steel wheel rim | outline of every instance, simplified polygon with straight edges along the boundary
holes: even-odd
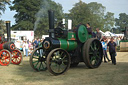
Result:
[[[6,66],[9,65],[10,61],[10,58],[11,56],[9,52],[5,50],[2,50],[0,53],[1,58],[0,59],[0,63],[2,66]]]
[[[70,61],[69,56],[67,52],[61,49],[58,49],[54,51],[50,54],[52,55],[47,55],[50,57],[48,61],[47,62],[49,69],[50,70],[52,74],[57,75],[64,73],[69,67],[70,65]]]
[[[14,50],[10,53],[12,54],[12,58],[11,62],[14,64],[20,64],[22,60],[22,55],[20,51],[18,50]]]
[[[102,53],[99,53],[103,51],[101,51],[102,49],[100,45],[99,47],[99,42],[97,40],[93,40],[95,41],[92,41],[91,45],[90,43],[89,54],[90,64],[94,66],[95,67],[99,65],[101,63],[102,57],[99,56],[102,56]]]
[[[44,56],[43,49],[41,48],[38,49],[37,48],[33,54],[32,53],[32,58],[31,62],[33,66],[33,68],[37,70],[38,71],[43,71],[47,69],[46,64],[46,57]]]

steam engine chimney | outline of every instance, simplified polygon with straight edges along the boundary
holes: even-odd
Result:
[[[49,20],[49,37],[54,38],[54,11],[52,10],[48,10]]]
[[[6,25],[7,33],[7,40],[8,42],[11,41],[11,37],[10,26],[10,21],[6,21]]]

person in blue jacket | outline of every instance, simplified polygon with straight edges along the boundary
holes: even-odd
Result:
[[[105,37],[103,38],[101,44],[102,42],[103,52],[104,62],[106,63],[107,62],[106,59],[106,57],[109,62],[111,60],[108,58],[107,51],[107,38]]]
[[[34,41],[34,45],[36,49],[37,48],[39,43],[40,42],[38,38]]]

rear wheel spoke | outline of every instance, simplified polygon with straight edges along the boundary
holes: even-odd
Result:
[[[90,46],[92,51],[94,51],[94,48],[91,46],[93,45]]]
[[[37,68],[37,66],[39,62],[38,61],[34,67]]]

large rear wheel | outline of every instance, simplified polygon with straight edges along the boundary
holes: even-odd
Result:
[[[43,54],[45,54],[44,51],[42,47],[38,47],[40,48],[36,48],[32,53],[30,57],[30,61],[29,59],[31,67],[35,70],[38,71],[42,71],[47,70],[46,63],[46,56]]]
[[[91,68],[95,68],[99,67],[102,61],[103,53],[102,45],[100,41],[94,38],[90,38],[92,39],[88,39],[87,42],[86,41],[83,47],[83,57],[84,61],[87,66],[87,67]]]
[[[53,50],[48,54],[47,61],[47,67],[50,73],[52,73],[54,75],[58,75],[62,74],[68,70],[70,66],[70,61],[71,63],[70,58],[70,57],[68,53],[68,52],[60,48],[57,48]]]
[[[5,66],[9,65],[11,60],[11,53],[7,50],[4,49],[0,51],[0,65]]]

